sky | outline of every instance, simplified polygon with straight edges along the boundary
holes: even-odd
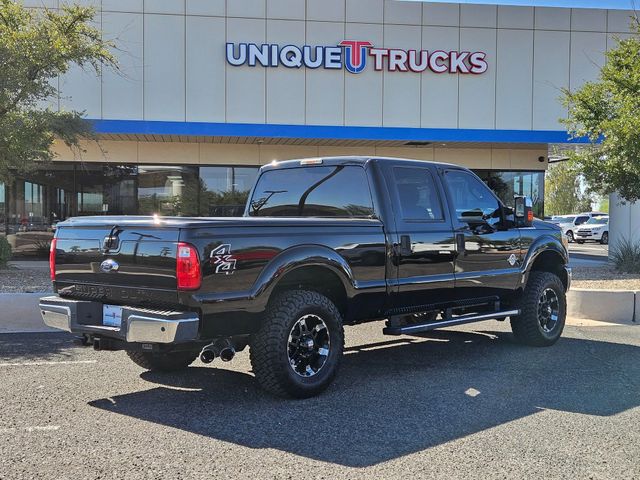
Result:
[[[458,3],[481,4],[513,5],[526,6],[553,7],[590,8],[614,9],[631,10],[640,10],[640,0],[407,0],[410,1],[427,1],[433,3]]]

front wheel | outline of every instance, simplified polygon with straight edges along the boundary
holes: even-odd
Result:
[[[586,242],[583,240],[576,240],[576,243],[579,244],[583,244]]]
[[[532,271],[520,303],[521,314],[511,318],[511,325],[514,336],[521,343],[534,346],[549,346],[554,344],[560,337],[565,324],[566,314],[566,298],[564,286],[559,278],[552,273],[540,271]]]
[[[335,377],[344,347],[344,334],[341,315],[332,301],[317,292],[301,290],[291,290],[279,295],[270,304],[260,330],[252,337],[250,345],[250,356],[251,364],[257,380],[261,387],[273,394],[280,396],[299,398],[306,398],[314,396],[326,389]]]
[[[569,243],[571,243],[575,240],[573,232],[570,229],[568,232],[567,230],[566,236]]]
[[[608,244],[608,232],[604,232],[602,235],[600,242],[601,244],[606,245]]]

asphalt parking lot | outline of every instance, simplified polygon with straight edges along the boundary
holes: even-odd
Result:
[[[608,260],[608,245],[601,245],[600,243],[592,242],[587,242],[583,244],[578,244],[574,242],[569,244],[570,262],[571,266],[576,266],[595,267],[606,264]]]
[[[638,327],[597,324],[567,326],[564,336],[555,347],[539,349],[515,345],[505,323],[488,322],[412,337],[384,337],[379,322],[347,329],[348,346],[338,379],[326,393],[317,398],[296,402],[270,397],[258,389],[251,374],[246,350],[231,363],[195,364],[184,374],[153,374],[142,371],[121,352],[99,352],[77,345],[69,334],[55,333],[0,335],[0,479],[57,478],[327,478],[626,478],[640,478],[640,331]]]

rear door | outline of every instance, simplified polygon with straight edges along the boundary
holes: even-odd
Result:
[[[502,228],[502,209],[498,199],[482,180],[470,172],[462,169],[446,169],[442,174],[445,186],[447,190],[458,250],[455,261],[455,287],[457,299],[477,298],[498,295],[507,291],[513,291],[520,277],[520,231],[515,228],[506,230]]]
[[[106,301],[138,304],[150,301],[165,303],[173,303],[177,302],[176,259],[177,247],[180,229],[165,227],[131,226],[121,227],[120,226],[59,227],[56,238],[56,286],[61,293],[77,297],[90,297]]]
[[[384,169],[395,220],[395,230],[389,233],[394,242],[393,253],[393,261],[395,268],[395,288],[393,288],[392,308],[396,310],[410,309],[416,311],[433,304],[450,301],[453,296],[455,246],[450,215],[445,206],[443,192],[434,175],[434,169],[430,166],[387,165]]]

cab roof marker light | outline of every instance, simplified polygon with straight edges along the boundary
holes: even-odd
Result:
[[[305,159],[300,161],[300,165],[316,165],[324,163],[322,162],[324,161],[320,158],[312,158],[310,159]]]

